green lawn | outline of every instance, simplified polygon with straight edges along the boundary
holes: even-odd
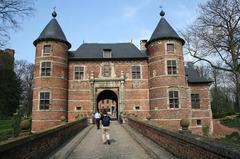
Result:
[[[12,130],[13,132],[12,124],[12,120],[0,120],[0,141],[4,140],[12,136]]]
[[[240,115],[239,113],[235,113],[235,115],[227,116],[223,118],[220,120],[221,124],[225,125],[226,126],[234,128],[238,128],[239,130],[240,126]],[[231,133],[233,134],[227,135],[223,138],[219,139],[221,142],[232,144],[240,148],[240,133],[235,132]]]

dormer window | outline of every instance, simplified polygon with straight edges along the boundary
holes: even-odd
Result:
[[[112,56],[112,50],[110,49],[103,49],[103,58],[111,58]]]

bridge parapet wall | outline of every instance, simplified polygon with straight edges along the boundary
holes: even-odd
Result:
[[[8,141],[0,144],[0,159],[41,159],[43,158],[53,151],[58,147],[65,143],[68,140],[74,136],[83,129],[88,126],[88,123],[87,118],[82,118],[84,119],[79,120],[56,127],[33,134],[29,136],[21,137],[18,138],[13,141]]]
[[[237,148],[217,142],[216,140],[190,134],[182,134],[157,127],[148,123],[138,120],[137,118],[129,117],[127,123],[134,129],[145,136],[149,138],[156,143],[167,150],[169,152],[175,155],[176,157],[181,158],[200,158],[223,159],[230,158],[233,159],[239,159],[240,157],[240,152]]]

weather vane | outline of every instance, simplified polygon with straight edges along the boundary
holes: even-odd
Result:
[[[56,8],[54,5],[53,9],[53,13],[52,14],[53,18],[56,18],[57,14],[55,10]]]
[[[164,10],[163,12],[163,8],[160,4],[161,13],[160,11],[160,15],[162,18],[165,14]]]

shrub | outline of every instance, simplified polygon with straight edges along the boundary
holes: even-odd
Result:
[[[221,122],[221,124],[231,127],[240,127],[240,118],[236,118],[238,117],[234,118],[227,118],[223,119],[219,122]]]
[[[205,125],[202,127],[202,131],[204,136],[208,136],[209,134],[209,128],[210,130],[209,125]]]
[[[213,118],[215,119],[224,118],[224,117],[236,114],[235,112],[223,112],[219,113],[213,113]]]
[[[230,143],[232,143],[240,145],[240,134],[238,132],[234,132],[229,135],[226,135],[225,138],[221,139],[224,141]]]

